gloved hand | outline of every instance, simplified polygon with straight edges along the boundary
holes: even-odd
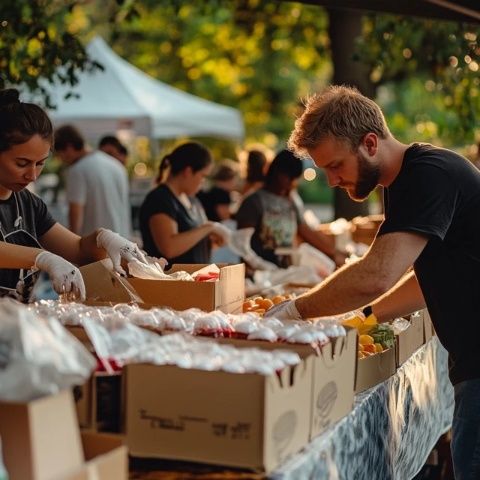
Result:
[[[275,318],[279,320],[302,320],[302,318],[296,307],[294,300],[286,300],[275,305],[265,312],[264,318]]]
[[[146,264],[148,263],[144,255],[136,244],[107,229],[101,228],[96,238],[97,247],[105,249],[113,264],[114,270],[123,275],[127,275],[121,265],[122,258],[128,262],[136,260]]]
[[[221,223],[219,222],[211,222],[212,228],[212,229],[211,233],[215,235],[216,235],[222,239],[224,244],[228,246],[231,240],[232,235],[232,231],[227,227]]]
[[[54,289],[58,294],[73,293],[81,300],[85,300],[86,296],[86,292],[83,278],[78,268],[66,260],[59,256],[47,251],[43,251],[38,254],[35,260],[35,267],[48,273],[52,282]]]

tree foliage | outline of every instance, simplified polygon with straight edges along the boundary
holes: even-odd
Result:
[[[387,85],[395,95],[387,105],[387,111],[399,106],[419,127],[420,133],[424,133],[432,138],[441,137],[454,144],[474,139],[475,132],[479,125],[478,118],[480,111],[480,79],[479,75],[480,63],[480,26],[434,20],[417,19],[390,15],[372,15],[365,18],[363,36],[359,38],[355,53],[357,59],[369,65],[371,81],[378,86]]]
[[[273,146],[285,139],[291,129],[300,98],[326,85],[332,77],[327,12],[319,6],[270,0],[204,0],[197,2],[177,0],[3,0],[0,5],[0,86],[23,83],[30,91],[42,90],[42,79],[75,85],[79,70],[102,68],[95,60],[87,58],[84,46],[93,35],[99,33],[126,59],[159,80],[204,98],[239,108],[244,115],[248,137]],[[365,17],[363,35],[359,38],[356,48],[344,52],[367,65],[393,132],[410,141],[412,135],[421,140],[441,140],[450,145],[473,140],[477,127],[480,104],[478,67],[480,62],[479,28],[455,23],[376,14]]]
[[[77,7],[81,2],[77,0],[1,0],[0,5],[0,89],[12,85],[34,92],[39,92],[44,99],[46,107],[53,107],[51,100],[41,81],[57,82],[74,86],[78,81],[78,71],[91,70],[103,67],[87,56],[83,43],[78,35],[85,23],[79,13]],[[103,3],[103,8],[111,13],[110,22],[122,22],[134,15],[135,11],[131,2],[120,0]]]

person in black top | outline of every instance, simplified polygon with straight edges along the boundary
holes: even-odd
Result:
[[[201,190],[197,195],[202,204],[208,219],[214,221],[219,222],[227,220],[232,217],[232,207],[234,200],[232,194],[237,186],[238,174],[238,166],[231,160],[223,160],[216,168],[212,176],[213,185],[209,190],[205,191]]]
[[[148,194],[141,206],[139,217],[144,250],[151,256],[165,258],[170,265],[176,263],[210,263],[210,237],[220,245],[225,237],[226,228],[216,222],[208,221],[200,202],[195,196],[199,190],[205,177],[209,174],[212,162],[212,158],[209,150],[199,143],[190,142],[181,145],[163,158],[160,167],[158,179],[159,185]],[[164,180],[164,174],[168,168],[168,174]]]
[[[338,314],[371,305],[373,312],[380,321],[396,318],[427,306],[440,341],[449,352],[450,378],[455,388],[455,406],[452,430],[452,453],[455,476],[462,479],[480,479],[480,322],[478,318],[480,310],[480,225],[478,218],[480,207],[480,173],[468,160],[452,151],[426,144],[404,144],[392,137],[379,106],[354,89],[341,86],[332,86],[324,93],[310,99],[303,114],[297,121],[288,145],[298,154],[309,154],[318,166],[325,169],[330,185],[343,187],[354,200],[364,200],[377,185],[385,186],[385,219],[372,246],[364,256],[340,269],[315,288],[293,301],[283,303],[269,311],[266,316],[304,318]]]
[[[34,288],[39,270],[47,272],[57,293],[72,293],[81,299],[85,299],[85,288],[82,277],[76,265],[80,265],[110,256],[114,267],[120,273],[124,273],[120,260],[147,262],[143,254],[135,244],[108,230],[101,228],[87,236],[81,237],[68,230],[53,219],[43,201],[25,188],[40,175],[46,161],[50,157],[53,144],[53,126],[46,113],[37,105],[20,101],[18,91],[14,89],[0,90],[0,296],[10,296],[25,302],[33,300]]]

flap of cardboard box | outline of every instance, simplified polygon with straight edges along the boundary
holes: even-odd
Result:
[[[103,302],[125,303],[134,302],[142,302],[141,298],[127,280],[123,278],[113,271],[113,264],[109,258],[80,267],[85,284],[86,290],[86,296],[88,300]]]
[[[62,477],[62,480],[127,480],[128,476],[128,462],[127,449],[123,437],[117,435],[103,434],[88,432],[82,433],[82,441],[84,452],[86,462],[78,469]]]

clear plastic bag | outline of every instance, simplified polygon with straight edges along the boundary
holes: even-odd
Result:
[[[26,402],[42,396],[53,394],[68,388],[85,383],[96,366],[96,362],[94,358],[77,339],[70,334],[54,317],[40,317],[23,305],[9,299],[0,299],[0,306],[0,382],[0,400]]]

